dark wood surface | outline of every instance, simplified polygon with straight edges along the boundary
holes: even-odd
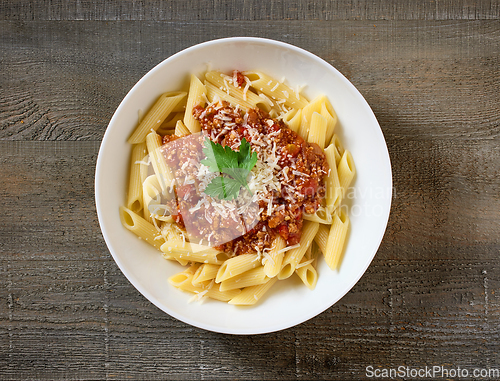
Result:
[[[339,1],[192,1],[36,1],[13,0],[0,2],[0,379],[365,379],[367,366],[383,368],[409,367],[480,368],[500,369],[500,4],[499,0]],[[309,50],[334,65],[360,90],[376,113],[391,155],[395,193],[388,228],[376,257],[357,285],[339,302],[320,315],[294,328],[266,335],[237,337],[203,331],[171,318],[150,303],[124,277],[109,254],[98,225],[93,194],[95,164],[100,142],[112,114],[129,89],[152,67],[175,52],[202,41],[229,36],[258,36],[281,40]]]

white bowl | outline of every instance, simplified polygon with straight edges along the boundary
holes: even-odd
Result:
[[[357,89],[341,74],[325,61],[302,49],[284,43],[266,39],[241,37],[210,41],[186,49],[168,58],[148,72],[132,89],[123,100],[110,121],[101,145],[97,162],[95,190],[97,213],[105,241],[118,266],[131,283],[149,300],[166,313],[188,324],[211,331],[233,334],[258,334],[276,331],[297,325],[319,314],[337,302],[356,284],[371,262],[382,240],[389,216],[392,194],[392,181],[390,160],[383,134],[371,109]],[[179,265],[163,259],[159,252],[122,227],[119,216],[119,205],[124,205],[131,147],[125,141],[136,126],[139,110],[147,111],[161,93],[187,88],[189,74],[201,74],[207,70],[207,66],[229,73],[233,70],[259,70],[279,79],[284,77],[291,86],[306,85],[302,93],[310,99],[324,93],[330,100],[338,115],[339,121],[336,131],[343,143],[352,153],[357,170],[352,196],[348,201],[351,224],[342,264],[338,272],[331,271],[323,260],[319,260],[319,279],[315,290],[311,291],[294,277],[276,283],[259,303],[252,307],[237,307],[217,301],[193,302],[188,304],[189,295],[172,287],[167,278],[182,269]]]

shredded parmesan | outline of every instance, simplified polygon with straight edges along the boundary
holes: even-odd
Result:
[[[286,247],[282,249],[277,252],[278,254],[281,253],[297,248],[301,247],[299,242],[298,244]]]
[[[301,263],[296,266],[296,269],[299,269],[300,268],[308,265],[314,261],[314,259],[310,259],[310,260],[305,261]]]
[[[135,164],[137,164],[149,166],[150,162],[151,162],[150,159],[149,155],[148,155],[144,157],[143,160],[139,161],[136,161]]]

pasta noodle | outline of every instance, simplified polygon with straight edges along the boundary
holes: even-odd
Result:
[[[316,265],[319,251],[332,271],[339,268],[346,242],[350,221],[341,203],[356,174],[356,168],[350,151],[345,149],[336,133],[337,115],[327,96],[321,95],[309,102],[298,90],[259,71],[233,72],[233,76],[214,71],[205,72],[203,83],[196,75],[191,75],[188,92],[170,92],[162,94],[138,125],[128,140],[132,147],[126,207],[119,207],[120,218],[124,227],[160,251],[163,258],[180,263],[185,269],[169,278],[168,282],[178,289],[192,294],[191,300],[215,299],[239,306],[254,306],[278,280],[285,280],[294,274],[312,291],[319,280]],[[237,164],[257,153],[252,167],[245,174],[250,179],[237,195],[248,189],[249,199],[225,198],[233,185],[229,180],[238,178],[233,170],[238,167],[220,167],[218,176],[208,163],[194,158],[202,148],[206,160],[218,150],[237,152]],[[224,191],[216,196],[208,190],[218,186]],[[245,155],[243,137],[249,145],[249,153]],[[303,192],[300,204],[293,192]],[[276,134],[281,134],[281,146],[277,146]],[[320,185],[325,187],[324,193],[317,192]],[[291,187],[292,193],[286,196],[287,187]],[[196,172],[188,172],[186,168],[194,168]]]
[[[152,130],[156,131],[165,119],[174,109],[181,100],[186,96],[186,92],[171,92],[162,94],[149,111],[136,129],[130,137],[128,141],[131,144],[136,144],[144,142],[147,134]]]
[[[332,106],[327,98],[325,96],[325,101],[322,103],[320,112],[322,116],[326,119],[327,123],[326,133],[325,138],[325,142],[329,142],[332,137],[334,133],[334,130],[338,122],[338,118]]]
[[[180,289],[184,291],[190,292],[201,296],[202,297],[206,297],[225,302],[230,300],[236,297],[241,291],[240,289],[236,289],[225,291],[221,291],[219,285],[202,284],[196,285],[193,284],[193,279],[194,275],[190,273],[183,272],[176,274],[169,278],[169,283],[175,287]]]
[[[334,221],[330,229],[324,253],[325,260],[329,267],[333,270],[337,269],[339,265],[346,237],[349,224],[349,218],[342,209],[340,212],[334,216]]]
[[[252,286],[244,288],[241,293],[233,298],[227,303],[237,305],[252,305],[256,304],[269,289],[275,284],[278,279],[276,278],[271,278],[266,282],[260,285]]]
[[[148,150],[154,171],[163,193],[166,192],[166,188],[171,184],[174,178],[169,169],[160,151],[162,141],[160,136],[153,131],[146,136],[146,142]]]
[[[220,267],[215,280],[218,283],[236,276],[241,274],[247,271],[255,268],[261,265],[259,260],[258,255],[248,254],[244,254],[229,259]]]
[[[195,273],[192,280],[193,285],[209,280],[215,279],[215,278],[220,267],[220,265],[210,264],[207,263],[200,266]]]
[[[123,226],[135,234],[141,239],[153,246],[159,249],[163,243],[162,237],[156,228],[151,224],[130,209],[124,207],[120,207],[120,218]]]
[[[320,250],[324,255],[327,251],[327,244],[330,231],[331,227],[323,224],[320,224],[318,230],[318,231],[314,239]]]
[[[244,104],[248,105],[248,108],[255,108],[259,105],[263,105],[266,110],[270,110],[269,104],[256,94],[248,90],[246,86],[242,89],[233,85],[233,81],[231,77],[225,76],[221,73],[213,71],[209,71],[211,72],[207,72],[205,76],[207,80],[211,84],[211,88],[215,87],[215,88],[219,89],[236,100],[240,105]]]
[[[332,222],[332,216],[328,208],[326,207],[322,206],[318,207],[314,214],[310,214],[304,213],[303,216],[304,220],[321,223],[324,224],[331,224]],[[331,192],[330,191],[327,187],[327,192]]]
[[[295,272],[299,277],[302,281],[309,289],[314,290],[315,287],[318,279],[318,275],[316,270],[311,263],[309,263],[304,266],[299,267],[301,268],[296,268]]]
[[[271,278],[277,276],[281,269],[284,255],[282,251],[286,246],[286,241],[280,236],[276,236],[273,246],[266,258],[266,261],[264,265],[264,271],[267,276]]]
[[[334,210],[338,207],[341,201],[342,197],[342,188],[340,184],[338,175],[337,171],[337,167],[335,157],[335,146],[331,143],[325,150],[326,157],[330,170],[326,182],[326,206],[329,213],[332,214]]]
[[[304,139],[308,139],[310,125],[312,118],[313,113],[321,113],[321,106],[324,101],[326,97],[325,98],[323,95],[316,98],[308,104],[302,109],[302,118],[300,127],[298,132]]]
[[[339,184],[342,190],[342,195],[344,196],[347,189],[351,183],[355,175],[356,171],[353,159],[351,153],[347,150],[345,150],[340,161],[338,165],[338,174]]]
[[[153,203],[157,202],[161,194],[161,188],[155,175],[150,175],[152,176],[147,177],[142,184],[143,203],[144,207],[143,211],[144,219],[152,224],[153,224],[153,218],[151,213],[150,208],[153,204]]]
[[[207,96],[210,102],[212,102],[217,99],[224,99],[232,105],[234,106],[238,105],[246,110],[253,108],[253,106],[250,102],[238,99],[228,94],[223,90],[217,87],[210,83],[204,83],[207,90]]]
[[[243,288],[262,284],[267,282],[270,278],[266,276],[263,266],[260,266],[254,269],[250,270],[243,273],[238,277],[233,277],[225,280],[220,283],[220,290],[225,291],[234,289],[239,288]]]
[[[300,240],[300,246],[287,252],[283,260],[282,269],[278,275],[278,279],[285,279],[291,276],[304,255],[307,249],[312,242],[317,232],[320,224],[316,222],[306,221],[303,226],[302,236]]]
[[[175,131],[176,132],[174,132],[176,136],[181,136],[188,135],[191,133],[181,120],[179,120],[176,122]]]
[[[327,131],[327,119],[317,112],[314,112],[311,117],[310,128],[308,137],[308,141],[312,143],[316,143],[320,148],[324,148],[325,144],[325,138]]]
[[[200,126],[199,122],[194,119],[192,112],[194,107],[198,105],[205,105],[204,94],[206,97],[206,88],[202,83],[195,75],[191,75],[190,87],[184,117],[184,125],[193,133],[200,131]]]
[[[133,146],[132,150],[129,181],[128,195],[127,208],[135,212],[139,212],[143,208],[142,191],[142,184],[144,180],[143,175],[141,172],[141,164],[142,160],[146,154],[146,143],[140,143]]]
[[[302,111],[299,109],[292,109],[286,113],[283,117],[282,119],[288,126],[292,131],[297,132],[299,131],[301,121]]]
[[[248,71],[243,73],[251,82],[252,87],[274,100],[284,99],[284,103],[287,107],[294,108],[304,108],[308,103],[307,99],[301,95],[296,89],[293,89],[269,76],[261,72],[253,71]]]
[[[184,112],[178,112],[176,113],[171,113],[167,118],[156,131],[159,135],[171,135],[175,130],[176,125],[179,120],[181,120],[182,121],[184,116]]]
[[[334,146],[335,148],[335,157],[337,165],[339,164],[342,154],[343,156],[344,150],[342,143],[341,144],[340,140],[336,134],[335,133],[332,137],[330,144]]]
[[[172,240],[166,242],[161,245],[160,250],[165,253],[173,257],[190,261],[220,265],[224,263],[228,258],[227,254],[211,247],[179,241]]]

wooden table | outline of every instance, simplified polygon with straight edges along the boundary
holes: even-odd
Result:
[[[391,368],[404,367],[406,379],[425,367],[442,367],[443,371],[500,370],[500,237],[500,2],[496,0],[310,1],[160,0],[91,2],[11,0],[0,3],[0,176],[0,379],[313,379],[359,380]],[[146,300],[124,277],[109,254],[98,225],[94,200],[94,169],[100,142],[113,112],[130,88],[151,68],[174,53],[199,42],[229,36],[257,36],[277,39],[307,49],[337,67],[360,91],[374,110],[385,136],[391,156],[395,193],[387,231],[376,257],[358,284],[339,302],[320,315],[294,328],[266,335],[238,337],[203,331],[171,318]]]

